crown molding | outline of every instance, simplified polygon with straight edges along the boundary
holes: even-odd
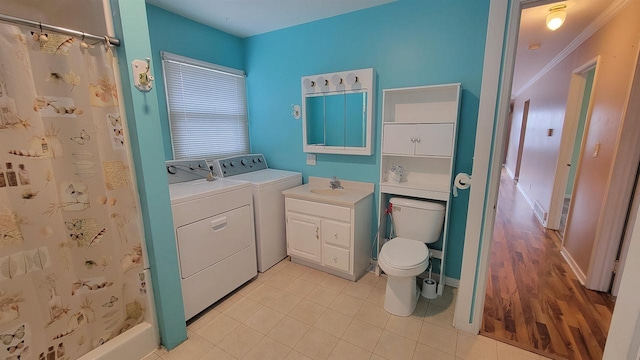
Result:
[[[537,73],[515,94],[513,96],[517,98],[526,90],[530,87],[557,65],[596,32],[610,21],[626,7],[633,0],[616,0],[608,7],[593,21],[557,55]]]

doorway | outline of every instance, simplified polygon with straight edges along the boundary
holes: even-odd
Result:
[[[570,97],[564,89],[562,104],[554,103],[557,110],[559,104],[567,117],[557,116],[558,120],[545,122],[549,104],[539,105],[544,96],[534,93],[541,88],[549,89],[563,79],[559,77],[548,79],[536,90],[520,92],[525,96],[522,106],[522,122],[518,144],[514,180],[522,181],[529,191],[523,197],[513,182],[502,173],[497,203],[488,275],[480,334],[547,356],[576,359],[602,358],[615,300],[610,295],[587,290],[581,283],[561,254],[561,241],[554,232],[545,230],[550,220],[545,216],[539,216],[540,222],[533,213],[532,204],[547,195],[539,188],[545,184],[549,196],[554,187],[556,160],[562,167],[564,182],[559,186],[561,205],[557,215],[558,226],[562,219],[562,201],[570,199],[582,152],[583,139],[589,122],[591,97],[598,57],[574,71],[573,75],[581,81],[569,83],[569,78],[559,87],[569,90]],[[531,166],[545,154],[540,148],[552,144],[547,148],[553,150],[553,128],[562,129],[562,141],[557,141],[555,149],[556,158],[550,168]],[[528,147],[538,147],[536,157],[527,157]],[[527,128],[531,128],[530,137],[524,147]],[[564,214],[570,217],[569,203]],[[559,153],[559,147],[567,149]],[[543,203],[548,206],[549,197]],[[540,180],[546,176],[548,181]]]
[[[491,75],[492,82],[482,86],[487,90],[486,96],[481,96],[479,128],[476,138],[474,166],[474,183],[470,193],[469,214],[483,213],[481,217],[468,217],[464,247],[479,251],[466,251],[463,255],[463,265],[454,321],[456,326],[464,331],[477,332],[480,326],[490,255],[495,204],[498,196],[500,166],[496,159],[504,138],[504,126],[513,68],[519,13],[525,4],[530,4],[528,0],[517,0],[510,8],[508,3],[498,3],[490,13],[489,28],[493,35],[500,33],[501,28],[508,28],[504,43],[499,39],[493,41],[488,37],[486,48],[488,54],[502,50],[505,55],[492,58],[485,66],[485,74]],[[611,80],[608,87],[604,86],[606,94],[615,101],[615,106],[603,109],[612,112],[611,116],[598,119],[624,119],[619,126],[608,126],[608,130],[618,130],[619,140],[615,147],[615,161],[611,164],[603,206],[602,220],[596,223],[602,230],[598,238],[616,238],[616,234],[621,228],[617,224],[624,221],[625,216],[618,216],[623,209],[616,206],[622,197],[628,198],[628,190],[632,188],[633,177],[631,173],[635,174],[638,156],[637,140],[640,135],[639,109],[640,81],[640,66],[635,47],[616,48],[618,52],[618,59],[625,59],[624,70],[629,69],[630,65],[636,67],[636,77],[626,74],[624,78],[615,73],[622,67],[607,68],[602,77]],[[613,354],[622,354],[637,348],[638,333],[630,337],[621,336],[623,329],[630,334],[635,317],[627,322],[620,309],[616,311],[611,327],[612,334],[617,340],[606,347],[607,358],[625,358]],[[637,292],[632,292],[632,274],[627,274],[623,282],[619,307],[629,310],[638,308],[626,305]],[[620,44],[624,36],[638,34],[637,22],[627,21],[629,16],[619,16],[631,30],[616,34],[615,43]],[[638,262],[629,256],[627,267],[637,266]],[[480,125],[492,127],[493,133],[481,131]],[[491,147],[481,146],[489,139],[496,140]],[[620,85],[632,81],[630,97],[628,87]],[[590,151],[598,141],[597,137],[588,147]],[[634,11],[638,9],[639,3],[632,2]],[[595,252],[602,252],[601,243]],[[637,247],[631,246],[630,255]],[[502,69],[499,62],[504,61],[505,65]],[[614,74],[616,81],[610,77]],[[632,41],[638,41],[636,36]],[[601,227],[601,223],[608,226]]]
[[[577,96],[580,102],[579,106],[580,110],[578,115],[576,129],[566,124],[568,132],[567,137],[563,136],[563,141],[570,142],[564,148],[568,149],[570,144],[571,152],[569,158],[569,162],[564,162],[564,166],[568,167],[568,175],[564,178],[557,168],[556,175],[556,181],[561,189],[564,187],[561,210],[554,212],[560,216],[560,219],[552,222],[557,224],[558,235],[563,239],[571,202],[570,202],[575,182],[575,178],[579,162],[580,157],[582,153],[584,136],[587,120],[589,114],[591,95],[596,69],[596,64],[591,65],[586,71],[575,73],[573,81],[578,81],[583,89],[581,96]],[[563,167],[562,157],[567,155],[559,154],[558,168]],[[565,118],[565,123],[575,123],[571,119]],[[547,228],[555,228],[548,224]],[[570,98],[568,103],[573,102]]]

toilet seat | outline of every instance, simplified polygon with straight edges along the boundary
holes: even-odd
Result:
[[[409,270],[420,266],[428,260],[429,254],[429,249],[423,242],[399,237],[397,237],[384,244],[379,257],[388,265],[399,270]]]
[[[381,269],[389,276],[410,277],[419,275],[427,269],[429,258],[429,250],[425,244],[419,241],[397,237],[384,244],[379,256],[378,263]]]

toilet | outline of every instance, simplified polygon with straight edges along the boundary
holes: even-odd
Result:
[[[433,243],[439,239],[443,226],[445,211],[445,206],[441,203],[394,197],[389,200],[392,205],[392,216],[396,237],[390,240],[384,244],[379,255],[378,264],[388,277],[385,295],[384,307],[389,313],[400,316],[408,316],[412,314],[416,306],[420,292],[416,285],[416,277],[427,269],[430,252],[426,244]]]

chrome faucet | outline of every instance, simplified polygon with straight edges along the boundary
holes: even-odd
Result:
[[[340,189],[344,188],[342,187],[340,182],[337,177],[338,176],[333,176],[333,177],[330,181],[330,185],[329,183],[330,188],[335,190],[336,189]]]

